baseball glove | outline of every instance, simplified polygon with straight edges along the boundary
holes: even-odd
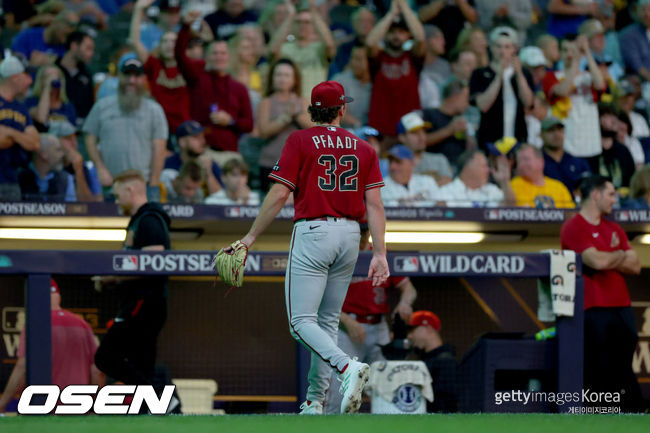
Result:
[[[214,267],[222,281],[231,288],[236,287],[241,287],[243,282],[244,270],[248,254],[248,247],[242,241],[236,241],[230,245],[231,249],[227,252],[223,249],[219,251],[214,260]]]

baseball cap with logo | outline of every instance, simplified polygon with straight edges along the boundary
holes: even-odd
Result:
[[[521,49],[519,56],[522,64],[532,68],[546,65],[546,59],[544,55],[542,50],[538,47],[534,46],[528,46]]]
[[[62,120],[56,121],[51,122],[48,131],[48,133],[53,135],[57,137],[67,137],[76,134],[77,130],[71,123],[66,120]]]
[[[429,326],[436,330],[436,331],[440,331],[441,327],[441,322],[438,316],[432,312],[424,310],[420,310],[413,313],[409,322],[409,326],[413,327],[422,326]]]
[[[601,22],[597,19],[590,19],[583,22],[580,26],[578,30],[579,34],[585,36],[589,38],[598,34],[604,34],[605,32],[604,28]]]
[[[521,143],[514,137],[505,136],[495,142],[490,142],[486,143],[487,151],[488,149],[489,154],[498,156],[502,155],[509,156],[514,155],[514,152],[520,147]]]
[[[60,294],[60,290],[58,286],[58,285],[54,279],[51,279],[50,282],[50,292],[52,293],[56,293]]]
[[[203,132],[205,129],[200,123],[194,120],[191,120],[184,122],[178,127],[176,131],[176,135],[179,139],[183,137],[197,135]]]
[[[510,42],[516,46],[518,46],[518,36],[516,31],[512,27],[504,26],[499,26],[494,28],[490,34],[490,41],[493,45],[500,37],[505,37],[510,40]]]
[[[367,140],[371,137],[376,137],[377,139],[381,141],[383,137],[383,135],[376,129],[372,127],[368,126],[364,126],[360,128],[359,128],[354,131],[355,136],[356,135],[363,140]]]
[[[618,94],[622,96],[633,94],[636,92],[634,85],[629,81],[624,79],[618,82]]]
[[[144,74],[144,67],[136,54],[132,52],[124,54],[117,63],[117,68],[121,73],[126,74]]]
[[[410,112],[401,117],[399,121],[397,126],[397,130],[398,134],[402,134],[408,132],[412,132],[424,128],[429,128],[432,126],[430,122],[425,122],[420,115],[416,112]]]
[[[14,75],[20,74],[25,72],[25,67],[21,60],[14,56],[6,56],[0,64],[0,78],[8,78]]]
[[[119,69],[122,74],[135,74],[140,75],[144,74],[144,70],[142,62],[136,58],[131,58],[123,61],[120,61],[120,65]]]
[[[161,0],[158,2],[159,8],[162,11],[168,11],[172,12],[179,11],[181,8],[181,0]]]
[[[541,123],[541,130],[545,132],[557,126],[560,126],[564,128],[564,124],[561,120],[554,116],[547,116]]]
[[[412,151],[404,145],[399,144],[394,146],[390,149],[388,154],[389,158],[392,158],[400,160],[406,159],[410,160],[414,160],[414,155]]]
[[[352,102],[353,98],[345,96],[344,87],[338,82],[330,80],[322,82],[314,87],[311,94],[311,105],[320,108],[326,108],[340,106],[346,103]]]
[[[401,16],[397,16],[392,20],[390,25],[388,31],[390,31],[394,29],[404,29],[402,30],[410,31],[410,30],[406,22],[402,16],[400,15]]]

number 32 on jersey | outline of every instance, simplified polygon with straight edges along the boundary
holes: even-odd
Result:
[[[358,172],[359,162],[356,155],[342,155],[337,159],[334,155],[328,154],[322,154],[318,160],[319,165],[325,166],[325,177],[318,176],[318,185],[321,190],[326,191],[334,191],[338,189],[340,191],[357,191],[358,187]],[[337,177],[336,173],[338,167],[343,169]]]

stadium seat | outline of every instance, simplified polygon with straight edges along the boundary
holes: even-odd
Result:
[[[202,415],[210,414],[212,415],[225,414],[225,411],[221,409],[213,409],[213,396],[218,390],[217,382],[211,379],[173,379],[172,381],[181,400],[183,414]]]

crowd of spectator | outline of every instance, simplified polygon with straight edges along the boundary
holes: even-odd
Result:
[[[147,181],[150,199],[171,202],[218,204],[257,204],[271,185],[268,178],[290,133],[313,125],[308,110],[312,87],[326,79],[338,80],[353,99],[341,125],[374,145],[387,186],[381,190],[386,206],[517,206],[574,208],[580,201],[580,180],[591,173],[609,177],[617,190],[621,207],[649,208],[650,159],[650,0],[179,0],[3,0],[0,39],[3,49],[0,70],[0,200],[95,201],[110,200],[114,175],[131,168],[140,171]]]

